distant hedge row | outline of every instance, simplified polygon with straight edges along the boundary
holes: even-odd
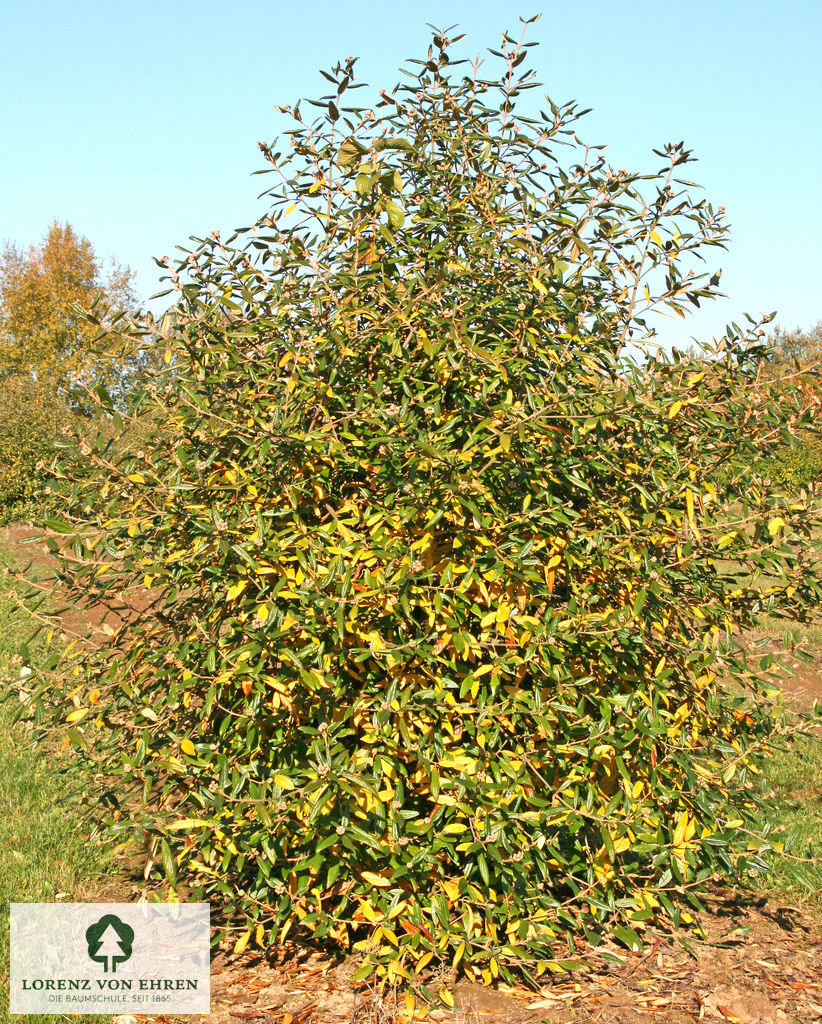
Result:
[[[50,495],[47,491],[50,478],[49,466],[55,454],[57,440],[71,428],[72,415],[65,403],[52,389],[36,381],[32,376],[20,374],[7,377],[0,388],[0,524],[36,518],[47,509]]]
[[[52,386],[38,382],[31,374],[8,375],[0,384],[0,525],[18,522],[37,522],[62,509],[65,484],[54,476],[53,464],[58,458],[63,473],[75,475],[81,471],[79,462],[83,449],[71,446],[71,439],[93,434],[97,437],[96,446],[104,448],[133,442],[141,427],[132,417],[116,425],[111,416],[78,411]]]
[[[822,444],[813,439],[806,439],[794,447],[784,446],[776,457],[768,463],[773,482],[791,490],[808,487],[822,480]]]

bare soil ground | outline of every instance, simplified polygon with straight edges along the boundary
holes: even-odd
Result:
[[[822,1020],[822,919],[782,899],[762,898],[729,889],[715,888],[699,921],[705,938],[687,937],[687,950],[673,934],[647,929],[643,953],[629,953],[615,945],[578,953],[591,961],[590,969],[549,977],[540,991],[493,989],[444,976],[439,979],[452,989],[455,1007],[425,1008],[419,999],[412,1008],[402,993],[377,993],[350,980],[357,965],[351,958],[338,962],[310,949],[290,946],[265,957],[248,950],[237,957],[224,947],[212,959],[212,1013],[203,1015],[114,1018],[115,1024],[155,1021],[159,1024],[234,1024],[247,1021],[270,1024],[407,1024],[418,1019],[457,1024],[613,1024],[686,1024],[696,1021],[742,1024],[807,1024]],[[75,898],[89,901],[137,899],[142,888],[141,857],[137,851],[119,860],[117,873],[97,880]],[[6,527],[0,534],[0,541],[19,549],[21,560],[31,563],[33,576],[47,581],[51,556],[37,532],[27,527]],[[795,663],[796,677],[784,679],[784,692],[801,708],[822,697],[822,676],[815,668]],[[67,635],[119,626],[128,609],[110,610],[84,619],[66,609],[59,618]],[[601,958],[603,950],[620,959],[616,965]]]
[[[18,570],[25,573],[28,579],[38,587],[51,592],[58,616],[62,633],[68,638],[87,636],[93,632],[98,638],[112,635],[135,612],[141,611],[150,605],[152,598],[151,592],[145,591],[130,598],[129,605],[120,604],[108,607],[98,605],[80,614],[77,609],[61,606],[61,595],[53,577],[54,559],[46,544],[42,531],[28,525],[10,525],[0,529],[0,544],[9,549],[14,550],[18,557]],[[61,541],[60,535],[54,535],[54,540]]]
[[[446,1024],[648,1024],[689,1024],[693,1021],[757,1024],[802,1024],[822,1020],[822,931],[800,909],[778,901],[742,900],[738,893],[716,889],[701,920],[706,938],[690,942],[693,953],[686,951],[671,934],[647,932],[645,952],[628,953],[613,946],[601,947],[622,960],[620,965],[607,964],[595,951],[592,970],[552,976],[540,992],[504,989],[496,991],[462,981],[453,986],[454,1009],[436,1008],[409,1014],[403,995],[383,994],[381,999],[366,987],[351,985],[352,964],[339,964],[307,950],[289,950],[290,956],[278,962],[247,953],[237,958],[222,953],[215,957],[212,970],[212,1014],[186,1018],[199,1024],[236,1024],[237,1020],[271,1024],[381,1024],[425,1019]],[[182,1023],[182,1018],[152,1017],[160,1024]]]

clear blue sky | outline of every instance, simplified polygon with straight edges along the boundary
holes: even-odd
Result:
[[[688,3],[528,0],[528,6],[497,0],[424,0],[418,3],[234,0],[165,1],[42,0],[29,4],[0,0],[2,20],[0,171],[0,237],[24,245],[39,240],[55,216],[90,238],[99,255],[133,266],[143,299],[158,290],[159,271],[150,258],[168,253],[191,236],[248,224],[266,209],[256,197],[268,179],[249,176],[262,166],[257,139],[272,140],[284,125],[274,106],[326,92],[319,70],[348,55],[360,56],[359,77],[377,88],[394,86],[405,58],[422,56],[430,38],[426,21],[443,28],[459,22],[468,57],[498,44],[501,30],[519,31],[517,15],[543,14],[528,36],[541,44],[530,52],[546,92],[557,101],[575,99],[593,110],[580,129],[587,142],[608,144],[611,162],[636,171],[657,166],[650,149],[682,138],[699,159],[689,175],[704,185],[710,202],[726,206],[733,231],[730,253],[717,253],[728,298],[669,328],[672,343],[722,333],[726,321],[778,309],[781,325],[809,327],[822,318],[822,4],[817,0],[692,0]]]

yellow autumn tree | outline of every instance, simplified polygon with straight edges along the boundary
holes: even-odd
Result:
[[[54,221],[39,244],[24,248],[7,243],[0,254],[0,491],[0,522],[37,518],[46,508],[52,482],[49,470],[59,437],[87,419],[90,409],[81,386],[104,384],[125,405],[137,382],[137,375],[147,362],[144,350],[126,350],[109,309],[133,309],[132,270],[114,265],[106,275],[89,240],[68,225]],[[81,310],[93,310],[97,323],[83,316]],[[104,342],[99,341],[102,326],[106,328]]]
[[[40,243],[25,249],[7,242],[0,256],[0,373],[5,377],[16,374],[32,374],[42,383],[61,387],[71,380],[100,376],[105,355],[96,344],[97,326],[83,317],[78,309],[88,310],[98,302],[120,309],[134,307],[133,272],[127,267],[114,265],[106,276],[89,239],[76,233],[70,224],[54,220]],[[112,369],[108,367],[103,375],[110,376]]]

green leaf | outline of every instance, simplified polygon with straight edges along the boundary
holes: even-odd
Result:
[[[349,166],[359,161],[362,155],[366,153],[367,149],[354,139],[350,137],[343,142],[338,151],[337,156],[337,162],[342,166]]]
[[[166,840],[161,840],[160,846],[162,862],[165,875],[172,888],[175,888],[177,883],[177,870],[174,858],[170,848]]]
[[[641,952],[642,948],[641,940],[635,931],[627,925],[617,925],[611,930],[611,934],[621,942],[629,949],[634,952]]]
[[[385,209],[389,219],[389,223],[392,229],[396,230],[402,227],[404,223],[405,217],[403,210],[395,201],[390,201],[386,203]]]

